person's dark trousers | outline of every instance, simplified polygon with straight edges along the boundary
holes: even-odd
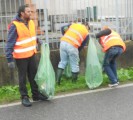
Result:
[[[118,82],[117,73],[116,62],[116,58],[121,54],[122,54],[123,49],[121,47],[115,46],[113,47],[112,47],[106,52],[103,65],[105,71],[109,78],[111,82],[111,84],[114,84]]]
[[[32,57],[21,59],[16,59],[17,68],[18,68],[19,84],[19,89],[21,96],[21,97],[26,96],[28,96],[28,94],[26,86],[26,77],[27,79],[26,74],[28,77],[28,78],[31,88],[32,95],[33,97],[36,96],[34,97],[38,96],[39,92],[38,91],[38,87],[34,79],[35,76],[37,71],[37,67],[35,57],[35,55],[32,56]]]

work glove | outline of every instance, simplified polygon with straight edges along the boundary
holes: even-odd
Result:
[[[44,40],[38,40],[38,42],[40,45],[43,44]]]
[[[8,65],[9,68],[15,68],[15,63],[13,62],[9,62]]]
[[[44,40],[37,39],[37,43],[38,43],[36,47],[37,51],[40,51],[40,46],[43,44]]]

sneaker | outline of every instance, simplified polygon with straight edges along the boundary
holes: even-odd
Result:
[[[22,105],[26,106],[24,107],[28,107],[32,106],[32,105],[28,97],[29,96],[26,96],[22,97]]]
[[[117,83],[119,86],[119,81]]]
[[[118,86],[118,83],[113,83],[115,84],[108,84],[109,87],[114,87]]]
[[[40,100],[44,101],[48,99],[48,97],[41,94],[40,94],[36,97],[32,97],[33,101],[39,101]]]

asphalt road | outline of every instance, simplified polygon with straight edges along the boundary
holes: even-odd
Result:
[[[37,102],[33,103],[32,107],[26,108],[28,107],[23,107],[22,105],[18,105],[7,107],[0,107],[0,120],[133,120],[133,86],[126,86],[128,87],[123,87],[112,89],[108,89],[103,91],[99,91],[90,93],[84,93],[77,95],[57,98],[52,100],[52,101]]]

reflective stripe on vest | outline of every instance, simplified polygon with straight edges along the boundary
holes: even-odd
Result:
[[[80,45],[80,44],[77,40],[70,36],[66,35],[63,36],[65,37],[77,44],[79,47]]]
[[[78,48],[80,46],[81,46],[82,43],[85,39],[89,32],[88,31],[84,25],[75,23],[71,25],[65,34],[61,39],[62,40],[67,42],[71,44],[75,47]]]
[[[121,40],[120,37],[112,35],[108,35],[110,36],[104,36],[106,37],[102,40],[102,44],[103,46],[108,42],[113,39],[117,39]]]
[[[17,53],[21,53],[29,51],[36,49],[36,46],[32,46],[27,48],[21,49],[14,49],[14,52]]]
[[[35,27],[34,23],[31,19],[28,23],[28,29],[27,26],[22,22],[14,21],[13,23],[15,24],[17,31],[18,37],[15,44],[13,53],[13,57],[17,59],[23,58],[27,58],[30,57],[37,52],[36,49],[36,40]]]
[[[31,42],[32,41],[36,40],[36,36],[29,38],[22,41],[18,41],[14,44],[16,45],[19,45]]]
[[[69,30],[73,32],[79,36],[82,42],[84,40],[81,34],[77,31],[71,28]]]
[[[112,33],[110,35],[101,37],[101,38],[100,42],[103,47],[103,51],[106,52],[110,47],[115,46],[121,46],[123,49],[124,52],[126,48],[125,44],[122,39],[119,35],[119,34],[112,30]]]

